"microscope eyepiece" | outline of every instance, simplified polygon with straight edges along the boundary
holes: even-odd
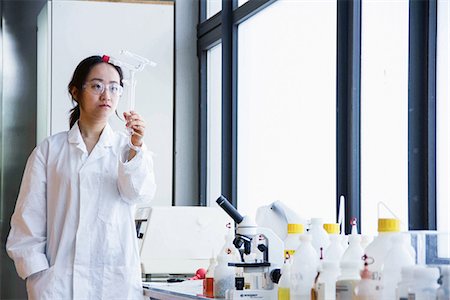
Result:
[[[236,209],[236,208],[232,206],[232,205],[225,197],[221,195],[216,201],[217,204],[224,209],[225,212],[238,224],[242,222],[243,218]]]

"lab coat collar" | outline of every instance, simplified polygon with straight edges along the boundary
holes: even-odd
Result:
[[[102,153],[104,152],[105,148],[109,148],[113,146],[114,133],[109,123],[107,123],[101,134],[98,142],[91,154],[97,153],[96,148],[100,149],[100,153],[98,153],[94,156],[98,156],[98,154],[103,157]],[[80,132],[79,126],[77,121],[69,131],[68,134],[68,140],[70,144],[76,144],[78,148],[82,150],[83,152],[87,152],[86,147]]]

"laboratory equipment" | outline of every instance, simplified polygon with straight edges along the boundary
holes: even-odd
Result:
[[[268,205],[259,207],[256,213],[256,222],[258,226],[271,229],[273,232],[279,236],[281,240],[285,240],[288,234],[287,229],[288,224],[302,224],[304,229],[306,229],[306,220],[300,216],[293,210],[278,200]]]
[[[322,218],[311,218],[311,222],[310,227],[308,232],[312,237],[312,245],[315,249],[319,256],[319,258],[322,257],[323,252],[327,249],[330,243],[329,237],[327,232],[324,228],[324,223]]]
[[[319,256],[312,244],[312,236],[309,234],[300,235],[301,242],[294,255],[291,271],[291,295],[294,299],[309,300],[316,276],[319,269]]]
[[[288,224],[288,231],[287,229],[288,234],[285,240],[284,241],[285,255],[285,259],[289,259],[290,257],[294,255],[295,251],[299,246],[300,242],[300,235],[304,233],[304,229],[303,224]]]
[[[142,271],[147,280],[163,280],[173,277],[187,278],[192,277],[197,269],[208,267],[210,261],[211,253],[219,253],[228,230],[227,226],[232,220],[217,207],[157,206],[153,207],[139,207],[136,212],[135,217],[141,261]]]
[[[336,285],[336,299],[356,300],[356,296],[355,289],[361,279],[360,274],[361,264],[357,261],[345,261],[341,263],[341,275],[337,278]]]
[[[119,53],[125,57],[121,59],[105,55],[102,56],[103,61],[108,62],[121,68],[124,74],[123,84],[128,88],[129,93],[127,99],[128,107],[127,105],[128,111],[134,110],[135,106],[135,94],[136,84],[135,73],[143,70],[147,64],[153,67],[157,65],[156,63],[148,59],[126,50],[121,50]],[[135,62],[129,62],[130,60]]]
[[[122,98],[127,100],[123,101],[127,103],[127,112],[135,110],[135,96],[136,86],[137,82],[135,78],[135,73],[143,70],[147,64],[153,67],[157,65],[156,63],[146,58],[126,50],[121,50],[119,54],[123,57],[120,59],[103,54],[102,61],[110,63],[121,68],[124,76],[123,81],[125,94]],[[131,149],[138,150],[131,142],[131,137],[134,133],[132,129],[128,128],[128,132],[130,136],[129,145]]]
[[[275,299],[277,296],[277,290],[273,284],[278,282],[280,275],[280,268],[282,267],[284,259],[284,246],[282,240],[270,229],[257,226],[253,220],[248,216],[242,216],[231,204],[225,197],[221,196],[215,202],[236,222],[236,234],[233,243],[241,254],[241,262],[229,263],[229,265],[243,269],[244,274],[248,274],[258,279],[254,282],[261,282],[261,286],[252,287],[246,290],[238,290],[234,289],[230,290],[231,298],[236,299],[248,299],[251,297],[255,298],[255,295],[259,295],[265,299]]]

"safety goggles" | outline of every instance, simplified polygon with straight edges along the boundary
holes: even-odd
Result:
[[[123,87],[118,83],[112,82],[114,83],[106,84],[101,81],[97,80],[93,80],[88,82],[83,85],[83,89],[85,89],[89,91],[94,94],[99,95],[103,94],[107,88],[109,93],[113,96],[118,97],[122,95],[123,91]]]

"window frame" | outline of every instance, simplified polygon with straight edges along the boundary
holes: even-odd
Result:
[[[409,0],[409,24],[408,103],[409,107],[408,128],[408,201],[409,229],[436,230],[436,44],[437,10],[436,0],[424,1]],[[207,114],[206,99],[206,51],[218,43],[222,42],[222,194],[237,208],[237,67],[237,29],[238,25],[278,0],[250,0],[238,8],[237,0],[222,0],[222,11],[206,20],[206,0],[200,0],[199,26],[197,31],[200,80],[200,119],[199,156],[200,172],[199,177],[200,205],[206,205],[206,173],[207,167],[206,156],[206,118]],[[339,199],[342,194],[345,198],[345,224],[349,224],[351,217],[361,218],[360,138],[361,70],[361,0],[345,1],[337,0],[337,91],[337,109],[336,163],[337,176],[336,211],[339,212]],[[351,230],[347,225],[346,234]]]

